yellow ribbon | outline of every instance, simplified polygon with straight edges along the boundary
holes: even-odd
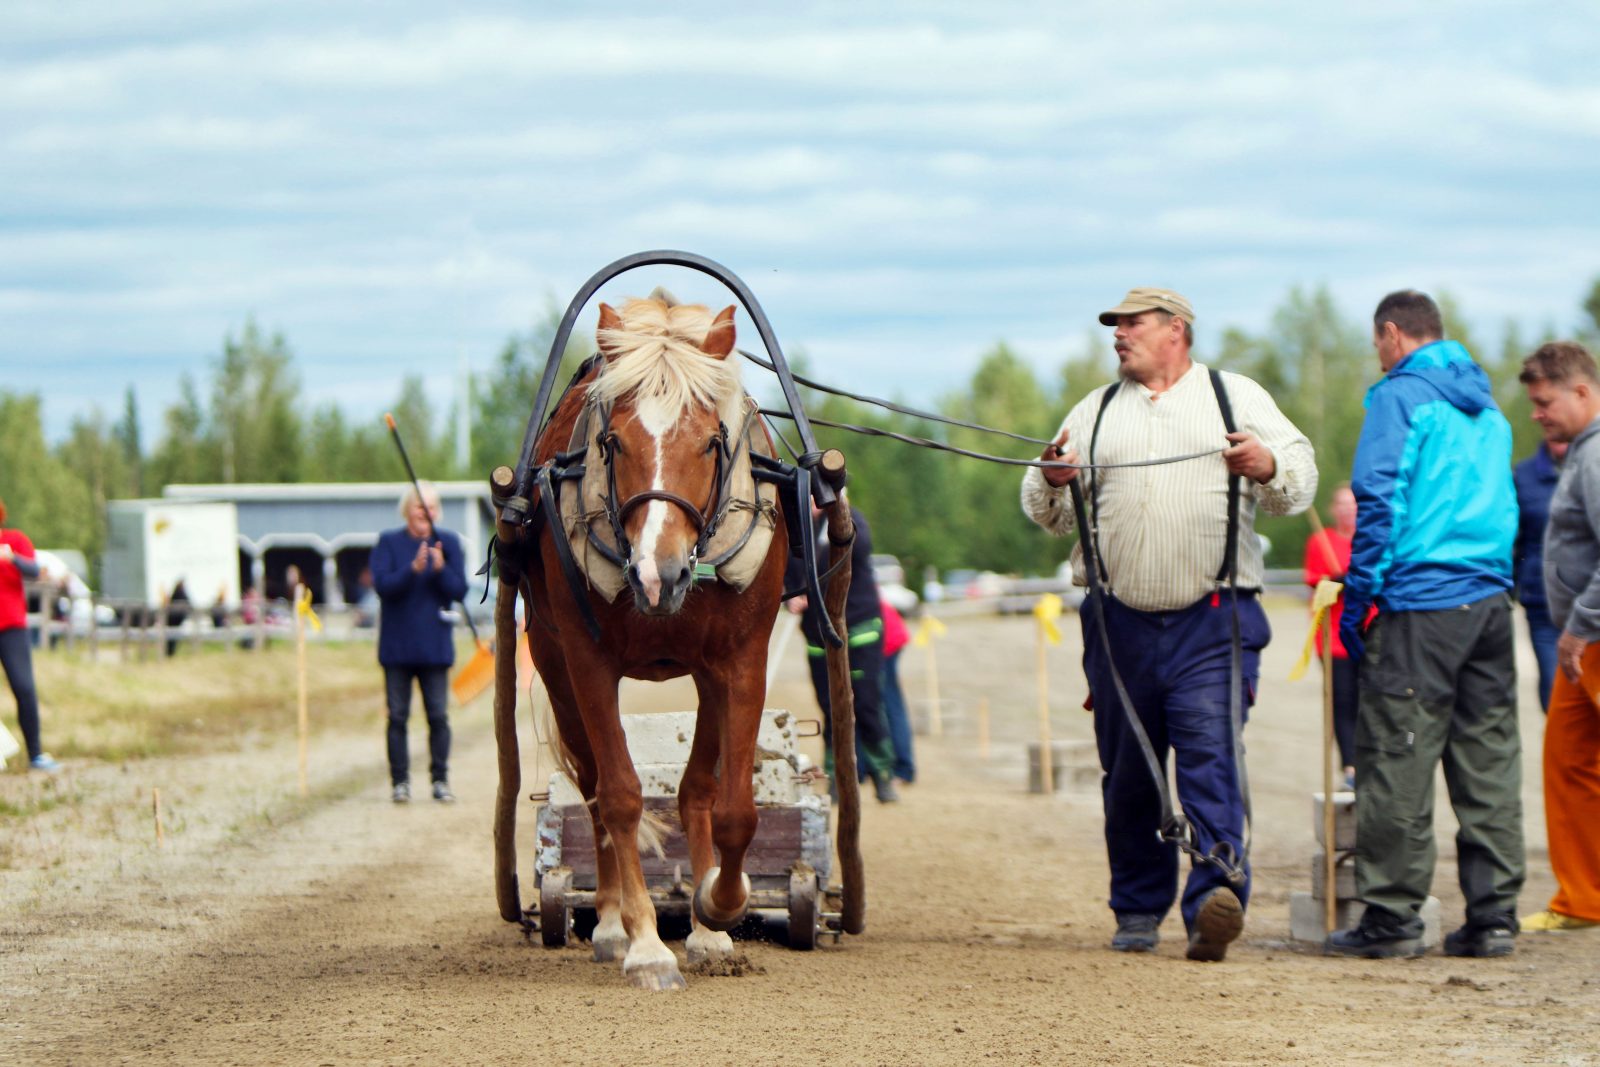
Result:
[[[1289,681],[1299,680],[1305,673],[1314,654],[1316,636],[1329,619],[1330,610],[1337,601],[1343,589],[1343,584],[1324,578],[1315,589],[1311,604],[1313,615],[1310,628],[1300,658],[1289,674]],[[1332,640],[1331,632],[1327,639]]]
[[[301,585],[296,598],[296,613],[304,617],[311,628],[320,633],[323,629],[321,621],[313,609],[311,591],[309,587]]]
[[[946,626],[929,612],[925,612],[913,637],[913,644],[917,647],[927,647],[935,637],[942,637],[946,632]]]
[[[1052,644],[1059,644],[1062,637],[1060,629],[1056,623],[1063,611],[1063,602],[1059,594],[1047,593],[1040,596],[1033,607],[1033,613],[1044,636]]]

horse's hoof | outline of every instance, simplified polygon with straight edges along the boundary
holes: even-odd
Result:
[[[598,936],[592,941],[594,962],[613,962],[624,959],[629,947],[629,941],[626,936],[619,937],[602,937]]]
[[[748,875],[741,875],[744,894],[740,907],[731,913],[718,913],[710,898],[711,888],[720,875],[720,867],[713,867],[707,873],[693,899],[692,908],[695,919],[702,925],[713,931],[726,931],[731,929],[743,919],[747,911],[750,891],[750,881]]]
[[[686,983],[679,970],[676,958],[671,951],[658,942],[654,951],[647,950],[643,953],[635,953],[636,958],[632,962],[624,961],[623,974],[630,984],[636,988],[654,991],[669,991],[685,988]]]
[[[728,959],[733,953],[733,940],[726,932],[715,931],[702,927],[696,927],[687,937],[685,944],[688,963],[692,966],[711,960]]]

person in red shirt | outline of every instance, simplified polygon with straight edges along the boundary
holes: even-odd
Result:
[[[21,531],[5,528],[6,509],[0,501],[0,662],[17,703],[17,717],[32,768],[47,773],[55,773],[60,766],[41,746],[38,702],[31,661],[31,641],[27,626],[24,581],[39,577],[39,568],[32,543]]]
[[[1305,542],[1304,579],[1307,585],[1314,588],[1324,579],[1342,581],[1349,567],[1353,534],[1356,526],[1357,505],[1350,483],[1339,484],[1334,491],[1331,503],[1333,527],[1316,532]],[[1355,757],[1355,726],[1359,699],[1358,684],[1359,661],[1349,656],[1339,636],[1339,626],[1344,606],[1344,598],[1342,594],[1331,610],[1331,619],[1328,627],[1333,639],[1333,693],[1335,734],[1347,786],[1353,785]],[[1317,653],[1320,661],[1324,654],[1324,631],[1317,634]]]
[[[880,676],[884,710],[894,751],[893,776],[910,785],[915,781],[915,765],[912,730],[905,698],[898,678],[898,661],[900,653],[910,640],[910,634],[902,616],[887,599],[879,596],[884,626],[883,650],[884,654],[883,672]]]

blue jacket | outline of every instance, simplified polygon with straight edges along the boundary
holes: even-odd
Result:
[[[441,618],[441,612],[465,595],[467,587],[463,553],[459,539],[452,531],[437,529],[446,565],[439,571],[425,570],[421,575],[411,568],[422,540],[412,537],[407,528],[403,527],[382,532],[370,558],[373,586],[381,601],[378,646],[379,663],[385,666],[450,666],[454,661],[452,625]]]
[[[1551,502],[1560,471],[1544,442],[1533,455],[1516,464],[1513,473],[1519,516],[1519,522],[1513,553],[1513,569],[1518,598],[1522,604],[1529,606],[1544,606],[1547,602],[1543,577],[1543,543]]]
[[[1492,398],[1488,377],[1459,342],[1444,340],[1421,346],[1396,365],[1366,393],[1367,412],[1355,458],[1352,486],[1359,507],[1346,588],[1347,605],[1374,603],[1386,611],[1437,610],[1470,603],[1511,587],[1512,547],[1518,523],[1511,469],[1511,430]]]

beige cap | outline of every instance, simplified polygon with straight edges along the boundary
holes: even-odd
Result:
[[[1107,326],[1116,326],[1118,316],[1132,315],[1151,310],[1160,310],[1181,318],[1192,325],[1196,319],[1189,299],[1171,290],[1140,286],[1129,291],[1118,306],[1099,314],[1100,323]]]

